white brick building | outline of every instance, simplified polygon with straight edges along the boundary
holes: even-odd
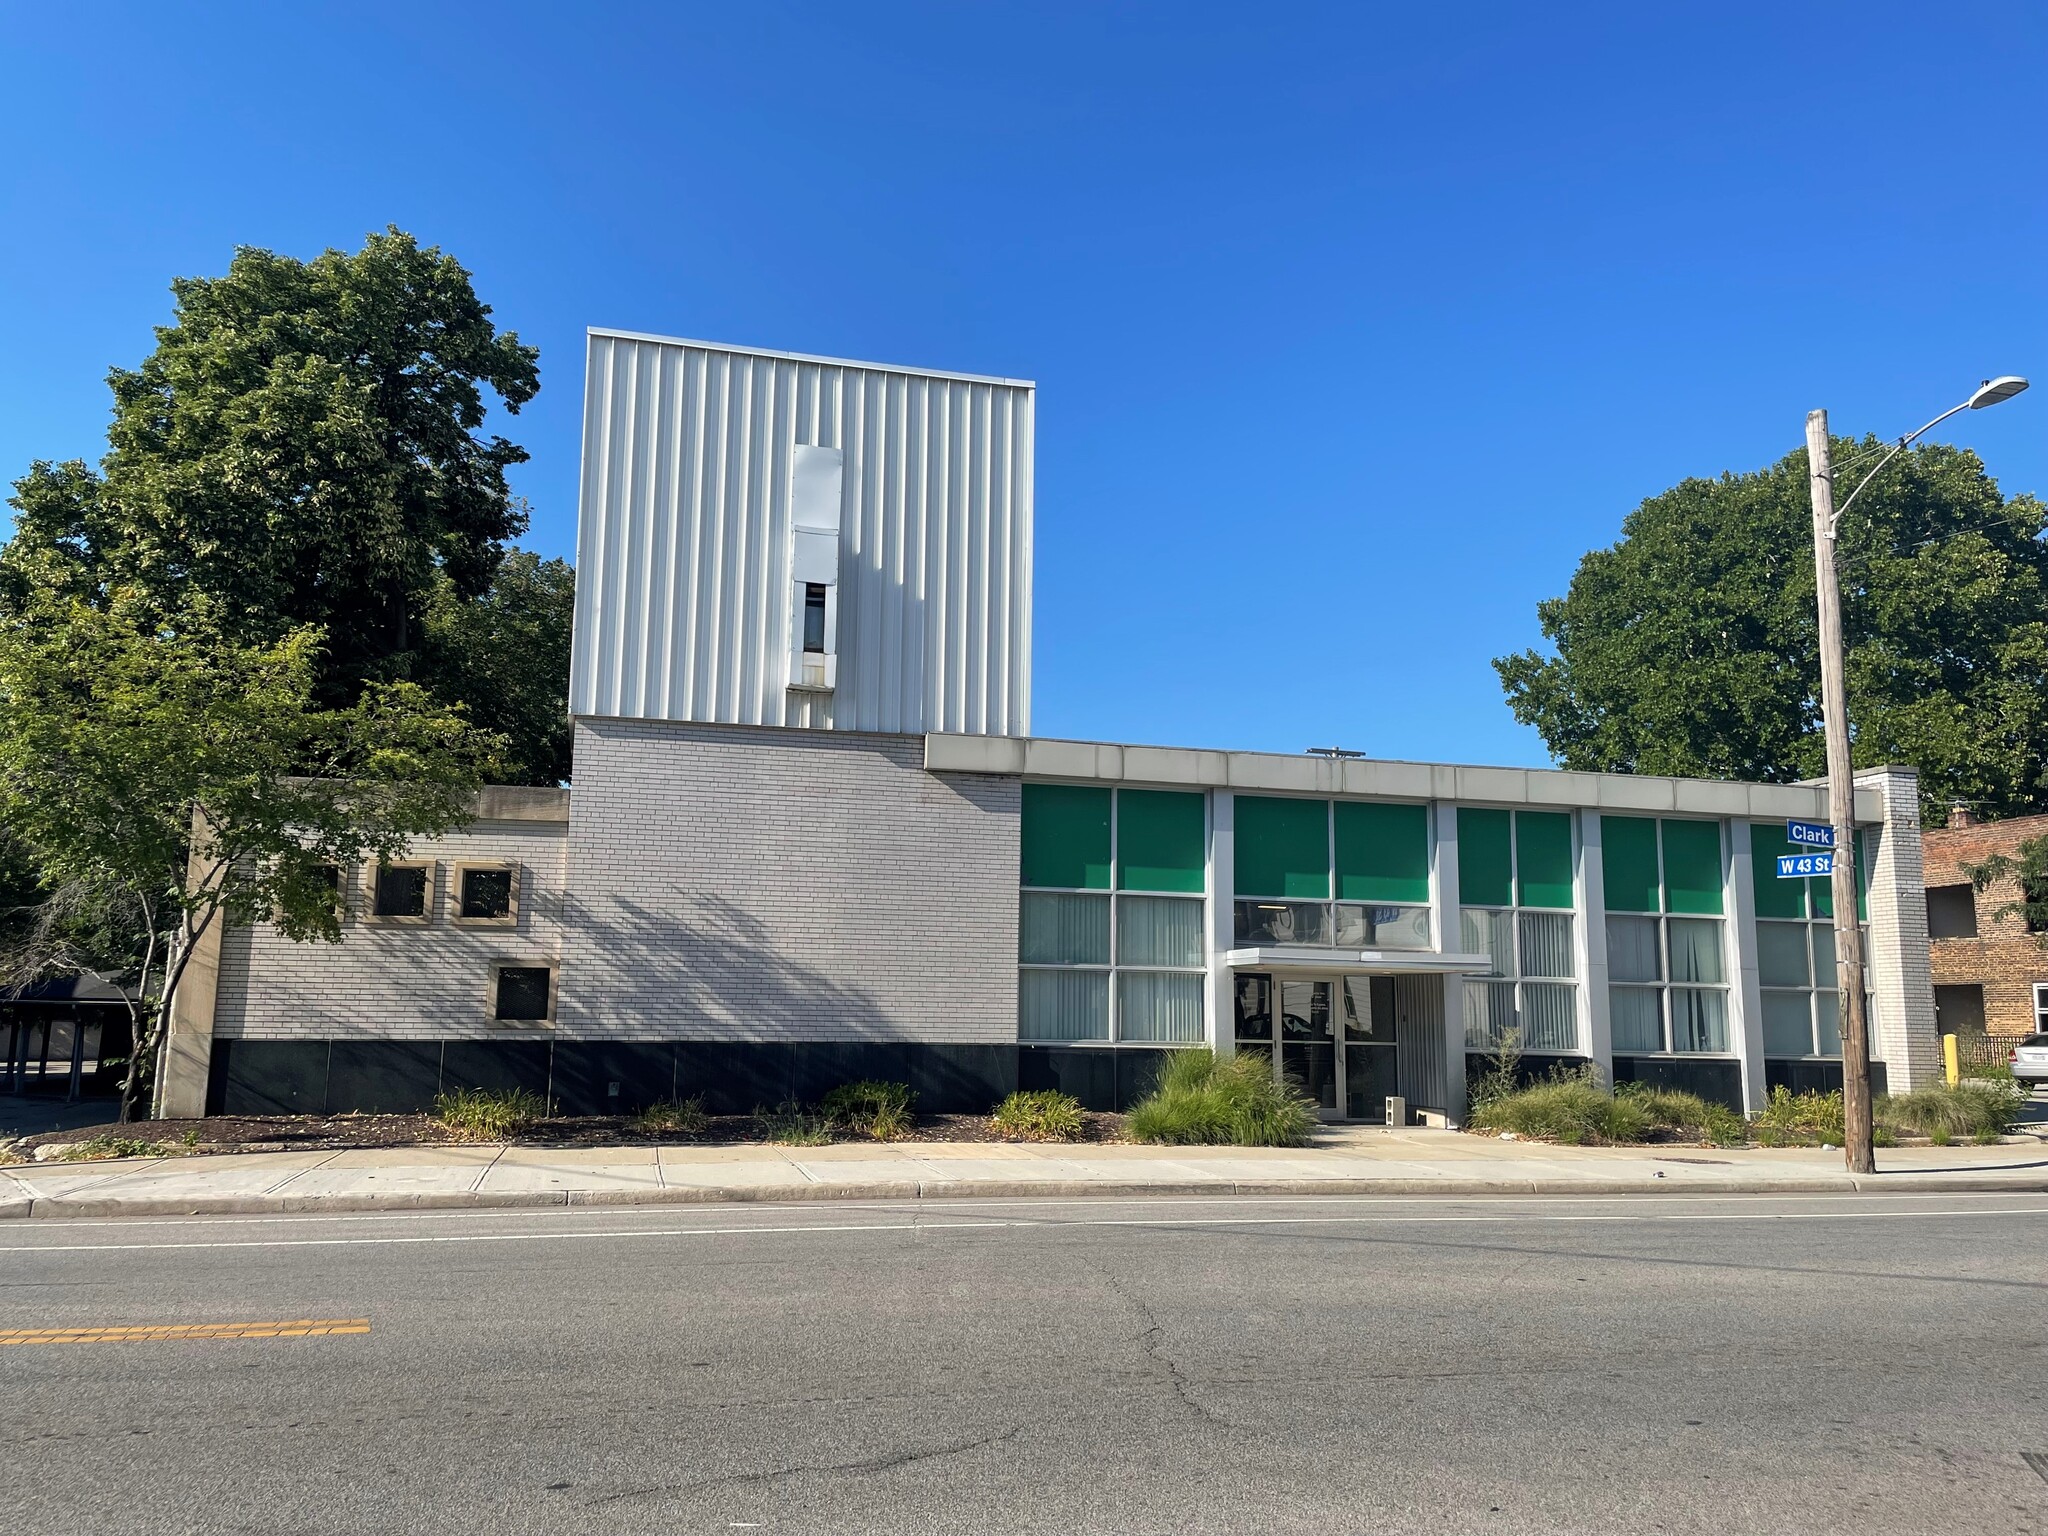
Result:
[[[1379,1119],[1390,1096],[1456,1118],[1469,1062],[1512,1030],[1535,1062],[1582,1061],[1615,1078],[1668,1082],[1754,1108],[1774,1084],[1834,1085],[1841,1075],[1827,881],[1778,878],[1789,820],[1825,820],[1819,788],[1056,742],[1029,736],[1033,386],[593,331],[586,415],[574,674],[574,789],[486,792],[476,823],[387,870],[349,872],[343,942],[297,946],[259,925],[220,937],[180,996],[167,1089],[172,1110],[419,1108],[448,1087],[528,1085],[581,1112],[700,1094],[719,1110],[809,1098],[857,1076],[911,1081],[927,1108],[982,1110],[1015,1086],[1061,1085],[1104,1107],[1141,1093],[1163,1052],[1194,1044],[1267,1054],[1337,1118]],[[1892,1085],[1919,1084],[1938,1070],[1913,774],[1888,768],[1860,782],[1875,1053]]]

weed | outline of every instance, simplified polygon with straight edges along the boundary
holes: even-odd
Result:
[[[169,1155],[169,1149],[157,1143],[138,1139],[102,1134],[72,1145],[62,1156],[63,1161],[79,1161],[137,1157],[161,1157]]]
[[[1318,1121],[1314,1105],[1290,1082],[1276,1080],[1269,1057],[1253,1052],[1219,1060],[1207,1049],[1187,1049],[1169,1055],[1152,1094],[1130,1109],[1126,1130],[1137,1141],[1173,1144],[1228,1144],[1252,1146],[1296,1146],[1306,1144]]]
[[[784,1145],[823,1145],[832,1141],[831,1122],[826,1116],[807,1112],[802,1105],[794,1101],[785,1101],[772,1110],[757,1108],[756,1115],[767,1141]]]
[[[711,1123],[711,1117],[704,1113],[704,1101],[700,1099],[679,1099],[672,1103],[650,1104],[633,1117],[633,1128],[643,1136],[695,1136]]]
[[[819,1107],[823,1115],[831,1123],[877,1140],[890,1140],[907,1133],[915,1124],[912,1106],[916,1096],[907,1084],[868,1080],[839,1085],[826,1093]]]
[[[1086,1120],[1081,1104],[1072,1096],[1056,1090],[1014,1091],[998,1105],[990,1117],[991,1130],[1010,1139],[1036,1141],[1075,1141],[1086,1134]]]
[[[503,1140],[529,1129],[535,1122],[546,1117],[550,1106],[544,1096],[522,1088],[499,1090],[468,1088],[438,1094],[435,1101],[436,1119],[462,1139],[480,1141]]]
[[[1469,1091],[1470,1104],[1474,1107],[1514,1093],[1518,1090],[1519,1065],[1522,1057],[1519,1028],[1510,1026],[1504,1030],[1492,1051],[1482,1058],[1487,1064],[1480,1076],[1473,1082]]]

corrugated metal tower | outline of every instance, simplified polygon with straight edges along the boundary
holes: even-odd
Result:
[[[894,732],[1029,735],[1034,385],[1026,381],[924,371],[592,329],[589,336],[571,707],[572,715]]]

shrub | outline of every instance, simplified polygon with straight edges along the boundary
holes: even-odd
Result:
[[[1034,1141],[1074,1141],[1086,1133],[1086,1120],[1081,1104],[1072,1096],[1056,1090],[1014,1091],[996,1107],[990,1118],[991,1129],[1007,1138]]]
[[[827,1117],[807,1112],[802,1105],[794,1101],[784,1101],[773,1110],[757,1109],[756,1116],[768,1141],[784,1145],[820,1145],[832,1141],[831,1122]]]
[[[1751,1123],[1751,1132],[1759,1144],[1770,1147],[1828,1144],[1840,1146],[1844,1139],[1844,1111],[1841,1091],[1819,1093],[1808,1091],[1795,1095],[1781,1083],[1772,1089],[1767,1105]]]
[[[1956,1137],[1996,1137],[2015,1121],[2027,1097],[2026,1091],[2008,1075],[2005,1079],[1969,1077],[1953,1088],[1939,1082],[1905,1094],[1883,1096],[1874,1101],[1874,1115],[1878,1123],[1894,1133],[1924,1134],[1944,1145]]]
[[[1269,1057],[1250,1053],[1220,1060],[1205,1048],[1176,1051],[1167,1058],[1153,1093],[1130,1109],[1126,1128],[1134,1140],[1170,1144],[1228,1144],[1250,1146],[1297,1146],[1306,1144],[1318,1122],[1314,1106],[1295,1086],[1275,1079]]]
[[[820,1105],[823,1116],[831,1123],[877,1140],[888,1140],[907,1133],[915,1123],[912,1107],[916,1096],[907,1084],[868,1080],[839,1085],[825,1095]]]
[[[437,1094],[434,1112],[438,1121],[463,1139],[484,1141],[502,1140],[525,1131],[548,1114],[549,1102],[541,1095],[522,1088],[499,1090],[468,1088]]]
[[[707,1127],[709,1118],[703,1109],[701,1099],[695,1097],[672,1102],[666,1101],[649,1105],[635,1117],[634,1128],[643,1135],[692,1135],[700,1133]]]
[[[1509,1131],[1521,1135],[1551,1139],[1564,1144],[1639,1142],[1658,1123],[1643,1102],[1646,1095],[1628,1094],[1617,1096],[1601,1087],[1589,1069],[1555,1072],[1547,1079],[1513,1091],[1498,1093],[1476,1105],[1469,1119],[1474,1130]]]
[[[1706,1100],[1694,1093],[1630,1083],[1616,1086],[1615,1097],[1631,1100],[1648,1115],[1655,1126],[1685,1137],[1725,1147],[1743,1146],[1748,1140],[1748,1125],[1742,1115],[1722,1104]]]

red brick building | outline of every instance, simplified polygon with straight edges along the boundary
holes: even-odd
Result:
[[[1976,892],[1966,871],[1997,854],[2016,855],[2021,843],[2048,835],[2048,814],[1981,823],[1959,806],[1945,828],[1924,830],[1923,849],[1932,971],[1939,1028],[1945,1033],[2013,1036],[2048,1030],[2048,935],[2030,931],[2019,915],[1998,916],[2000,909],[2020,899],[2017,882],[2008,879]]]

